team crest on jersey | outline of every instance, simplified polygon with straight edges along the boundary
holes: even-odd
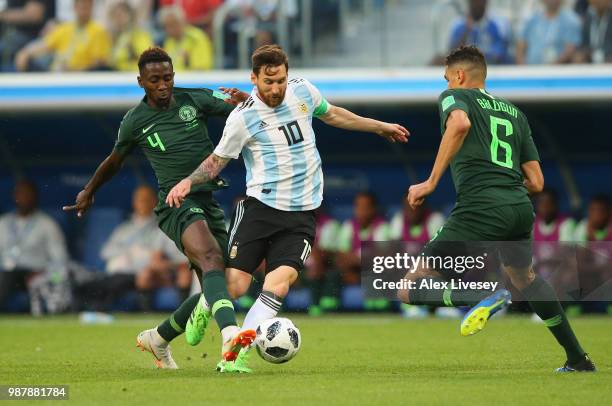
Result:
[[[235,259],[237,255],[238,249],[238,245],[236,244],[234,244],[231,249],[230,252],[229,257],[230,255],[230,259]]]
[[[194,213],[204,214],[202,213],[204,213],[203,209],[195,207],[191,207],[193,208],[190,208],[190,211]]]
[[[195,119],[197,115],[197,111],[196,110],[193,106],[189,105],[183,105],[179,110],[179,116],[183,121],[190,122]]]
[[[307,113],[308,112],[308,108],[307,104],[302,102],[298,106],[299,110],[303,112],[303,113]]]

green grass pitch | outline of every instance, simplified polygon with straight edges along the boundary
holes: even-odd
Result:
[[[251,375],[229,375],[215,373],[214,368],[219,358],[219,336],[213,323],[204,341],[198,347],[189,347],[181,336],[172,343],[174,357],[181,369],[176,371],[156,370],[150,354],[141,352],[134,346],[137,332],[155,325],[163,316],[120,316],[112,325],[80,325],[75,316],[35,319],[28,317],[0,317],[0,384],[37,385],[69,385],[70,402],[84,404],[212,404],[280,405],[285,404],[512,404],[610,404],[612,397],[612,317],[583,317],[572,320],[576,331],[600,371],[595,374],[555,374],[552,370],[564,362],[564,354],[544,326],[520,317],[494,318],[480,334],[466,338],[459,336],[459,322],[446,320],[406,321],[397,316],[383,315],[333,316],[318,318],[288,315],[301,330],[303,342],[301,351],[293,361],[280,365],[267,364],[253,352],[252,365],[256,372]]]

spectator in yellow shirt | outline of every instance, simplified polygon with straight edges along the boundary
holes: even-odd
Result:
[[[110,29],[113,41],[113,45],[110,62],[110,67],[115,70],[130,71],[137,69],[137,64],[139,56],[147,49],[153,45],[153,41],[151,36],[147,31],[137,28],[135,21],[135,10],[126,2],[120,2],[113,5],[109,13]]]
[[[207,70],[213,68],[213,52],[211,42],[207,35],[201,30],[193,26],[187,24],[184,12],[180,7],[174,6],[169,6],[161,9],[159,13],[159,19],[164,31],[164,36],[163,47],[172,58],[175,71],[198,70]]]
[[[40,41],[32,42],[16,55],[16,66],[19,71],[32,70],[45,70],[45,68],[55,71],[80,71],[91,70],[108,65],[111,47],[111,38],[102,26],[91,19],[93,8],[93,0],[74,0],[74,6],[76,21],[59,24]],[[42,66],[32,62],[46,54],[52,55],[49,61]]]

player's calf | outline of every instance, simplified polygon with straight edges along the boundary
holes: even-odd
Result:
[[[415,283],[422,279],[427,278],[434,278],[439,279],[435,273],[423,268],[419,268],[414,272],[407,272],[403,279],[408,282]],[[409,304],[421,304],[418,295],[418,293],[414,293],[420,289],[399,289],[397,292],[397,297],[402,303]]]
[[[248,312],[244,320],[243,329],[249,329],[256,330],[260,323],[265,320],[275,317],[281,309],[283,300],[290,288],[297,278],[298,274],[296,269],[288,266],[280,266],[268,274],[265,279],[262,291],[258,298]]]
[[[507,267],[506,265],[503,269],[510,279],[512,284],[521,291],[531,285],[535,279],[536,276],[531,266],[525,268],[521,268]]]

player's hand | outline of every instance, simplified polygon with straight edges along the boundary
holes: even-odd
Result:
[[[401,142],[406,143],[410,134],[408,130],[402,126],[398,124],[385,123],[381,123],[381,127],[377,130],[377,134],[385,138],[389,141],[394,143],[397,142]]]
[[[226,102],[235,106],[243,102],[248,99],[250,95],[236,88],[230,88],[220,87],[219,89],[225,94],[230,96],[226,101]]]
[[[410,186],[409,191],[407,198],[409,205],[414,209],[424,203],[425,198],[433,192],[435,188],[430,181],[426,181],[419,184],[414,185]]]
[[[171,190],[166,198],[166,203],[171,207],[180,207],[185,198],[190,192],[191,187],[192,183],[190,179],[185,178],[171,189]]]
[[[82,190],[77,196],[74,205],[68,206],[63,206],[63,211],[72,211],[76,210],[78,218],[82,217],[85,212],[89,209],[94,202],[94,198],[93,194],[86,190]]]

